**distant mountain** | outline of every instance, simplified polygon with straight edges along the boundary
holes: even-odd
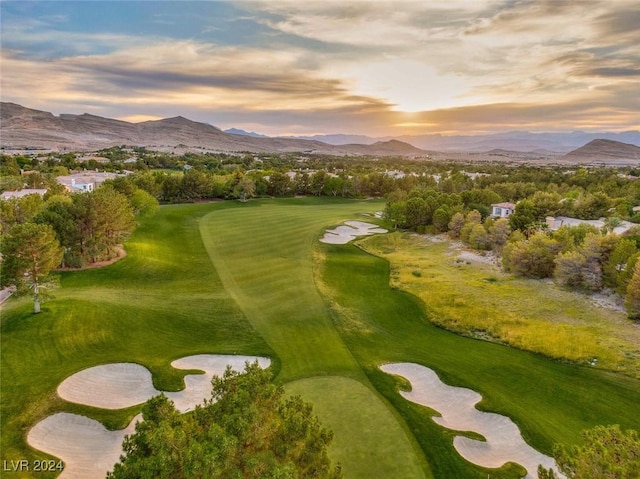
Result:
[[[63,114],[56,116],[48,112],[31,109],[12,103],[0,103],[0,148],[7,150],[42,149],[74,151],[94,151],[106,147],[123,145],[148,147],[153,149],[177,152],[191,150],[221,152],[292,152],[349,155],[431,157],[435,159],[448,159],[501,161],[505,160],[528,161],[554,161],[599,163],[610,161],[615,164],[632,163],[638,159],[636,148],[640,147],[640,131],[616,133],[535,133],[514,131],[489,135],[461,136],[426,135],[376,138],[360,135],[320,135],[309,137],[270,137],[238,129],[223,131],[210,124],[190,120],[181,116],[154,121],[134,123],[87,114]],[[611,147],[612,143],[633,148]],[[592,145],[592,140],[600,140]]]
[[[617,133],[603,132],[593,133],[577,132],[537,133],[517,131],[512,131],[485,135],[458,135],[444,136],[440,134],[420,135],[408,135],[393,137],[381,137],[377,138],[359,135],[345,135],[337,134],[294,137],[301,139],[312,139],[336,145],[341,145],[350,143],[373,144],[378,141],[387,141],[391,139],[396,139],[410,144],[420,149],[448,152],[464,152],[483,153],[495,150],[505,150],[509,152],[532,153],[539,153],[547,155],[561,155],[569,152],[585,144],[594,139],[606,139],[633,144],[640,146],[640,131],[632,131]]]
[[[267,135],[261,134],[254,132],[248,132],[244,130],[235,128],[230,128],[223,131],[226,133],[238,135],[248,136],[258,138],[271,138]]]
[[[363,135],[332,134],[331,134],[327,135],[300,136],[282,137],[285,138],[290,138],[310,140],[320,141],[326,143],[334,145],[363,144],[370,145],[382,141],[387,141],[394,138],[390,137],[376,138]],[[411,143],[409,140],[407,143]]]
[[[583,146],[563,156],[561,159],[565,161],[586,162],[584,161],[592,162],[596,161],[601,162],[605,162],[609,164],[617,162],[621,160],[636,160],[640,165],[640,147],[631,144],[605,139],[595,139]]]
[[[57,117],[50,113],[31,109],[12,103],[0,103],[0,128],[1,136],[0,147],[6,150],[45,149],[76,151],[90,151],[112,146],[126,145],[131,146],[145,146],[162,150],[200,150],[224,152],[294,152],[332,154],[330,155],[415,156],[426,155],[425,151],[399,141],[379,142],[374,145],[352,145],[336,146],[317,141],[283,138],[257,137],[224,132],[209,124],[193,121],[180,116],[161,120],[133,123],[87,114],[63,114]]]

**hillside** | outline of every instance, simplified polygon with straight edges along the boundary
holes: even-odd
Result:
[[[594,162],[594,161],[610,163],[622,162],[626,163],[630,160],[636,160],[640,163],[640,147],[631,144],[605,139],[595,139],[585,145],[566,154],[561,159],[565,161],[584,162]]]
[[[7,150],[39,149],[89,151],[117,145],[145,146],[157,149],[186,149],[224,152],[308,152],[338,155],[423,156],[426,152],[408,144],[395,140],[367,145],[330,145],[322,142],[289,138],[258,137],[224,132],[212,125],[187,119],[181,116],[159,120],[134,123],[87,114],[64,114],[57,116],[50,113],[27,108],[13,103],[0,103],[1,148]]]

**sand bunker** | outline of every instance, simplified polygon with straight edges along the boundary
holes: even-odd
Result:
[[[535,450],[524,441],[518,428],[508,417],[492,413],[482,412],[473,407],[482,399],[481,395],[469,389],[449,386],[443,383],[432,369],[416,364],[410,363],[397,363],[380,366],[385,373],[403,376],[412,384],[412,392],[401,392],[402,396],[411,401],[432,408],[440,413],[441,417],[433,417],[434,422],[449,429],[461,431],[472,431],[480,434],[485,438],[486,442],[476,440],[460,436],[454,437],[454,446],[458,453],[472,463],[489,468],[497,468],[509,462],[517,463],[527,470],[526,478],[538,478],[537,469],[539,464],[546,468],[553,468],[557,471],[554,459]]]
[[[68,401],[106,409],[119,409],[139,404],[160,393],[153,385],[151,373],[143,366],[132,363],[117,363],[93,367],[79,372],[64,380],[58,388],[58,395]],[[246,361],[252,362],[257,360],[263,369],[270,364],[270,359],[246,356],[196,355],[174,361],[170,364],[177,369],[191,369],[204,371],[204,374],[190,375],[185,376],[185,389],[177,392],[166,392],[165,395],[174,402],[178,410],[185,412],[209,397],[211,392],[211,381],[214,375],[221,376],[228,365],[237,370],[242,370]]]
[[[124,436],[133,432],[137,421],[142,420],[141,415],[135,417],[126,429],[117,431],[108,431],[102,424],[87,417],[65,413],[59,413],[48,417],[34,426],[28,433],[27,440],[31,446],[64,460],[65,468],[59,477],[63,479],[82,479],[103,478],[118,460],[122,450]],[[160,393],[153,386],[151,374],[144,366],[131,363],[119,363],[97,366],[81,371],[67,378],[58,388],[59,395],[68,401],[106,409],[118,409],[139,404]],[[171,362],[174,368],[199,370],[205,373],[185,375],[185,390],[165,393],[175,404],[178,410],[185,412],[211,397],[211,381],[214,375],[221,376],[229,365],[235,370],[243,370],[246,361],[252,362],[257,361],[263,369],[271,364],[268,358],[248,356],[204,355],[194,355]]]
[[[58,477],[63,479],[68,478],[104,478],[107,471],[112,470],[122,451],[122,443],[125,436],[134,432],[135,424],[141,419],[141,415],[136,416],[125,430],[109,431],[101,423],[83,416],[66,413],[58,413],[46,418],[30,430],[27,438],[28,442],[32,447],[46,452],[63,460],[65,464],[64,470]]]
[[[332,230],[327,230],[324,235],[320,240],[320,242],[331,244],[346,244],[358,237],[379,233],[387,233],[388,231],[373,224],[357,221],[348,221],[344,224]]]

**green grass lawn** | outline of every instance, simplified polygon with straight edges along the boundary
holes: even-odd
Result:
[[[517,466],[490,472],[463,461],[452,448],[453,434],[430,421],[429,410],[404,400],[397,392],[402,382],[377,369],[384,362],[413,361],[434,368],[447,384],[470,387],[484,395],[482,407],[509,415],[521,428],[532,445],[548,453],[554,441],[577,442],[580,430],[600,423],[614,423],[640,430],[640,381],[583,367],[568,365],[511,348],[458,336],[434,326],[425,316],[424,304],[416,297],[389,287],[389,263],[352,246],[323,245],[317,241],[324,229],[382,208],[383,202],[308,198],[166,206],[140,227],[126,245],[128,257],[103,269],[61,273],[61,286],[39,315],[32,315],[28,298],[12,299],[2,309],[2,460],[43,458],[25,444],[27,430],[45,416],[61,410],[85,414],[114,428],[123,427],[139,408],[110,412],[64,402],[54,394],[58,383],[78,370],[109,362],[134,361],[151,369],[157,389],[181,389],[184,372],[170,368],[172,359],[199,353],[232,353],[271,356],[278,380],[291,392],[313,401],[322,421],[336,432],[331,456],[343,464],[346,478],[393,477],[441,478],[519,477]]]

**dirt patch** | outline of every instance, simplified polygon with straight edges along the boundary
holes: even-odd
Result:
[[[113,264],[118,261],[126,257],[127,255],[126,251],[122,245],[116,245],[114,249],[116,254],[114,258],[108,260],[95,262],[96,263],[89,263],[84,266],[79,268],[65,267],[61,268],[57,268],[56,271],[77,271],[91,269],[99,268]]]

